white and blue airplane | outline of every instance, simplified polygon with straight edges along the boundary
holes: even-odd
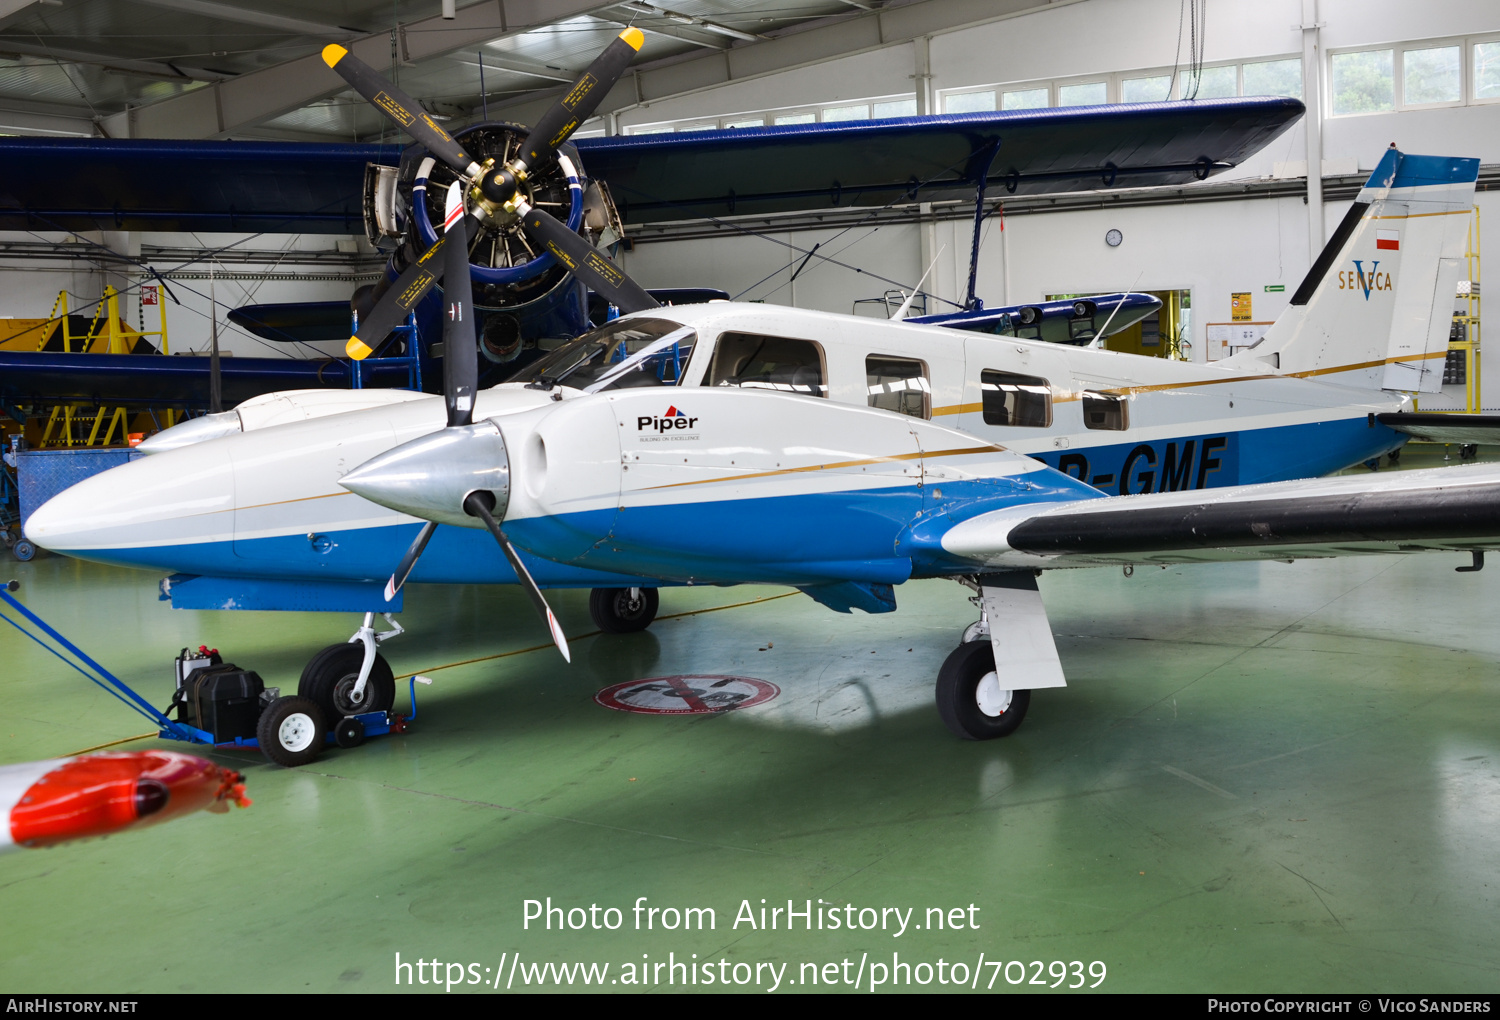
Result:
[[[333,719],[390,703],[391,672],[377,652],[373,613],[400,609],[404,581],[524,584],[566,648],[539,588],[592,587],[595,621],[616,633],[649,625],[660,585],[791,584],[833,610],[894,611],[896,585],[917,577],[952,577],[980,592],[984,612],[938,674],[938,709],[951,730],[971,740],[1006,735],[1022,721],[1032,689],[1065,685],[1035,578],[1045,568],[1408,551],[1500,549],[1500,470],[1489,466],[1316,479],[1400,447],[1410,393],[1440,386],[1460,249],[1477,176],[1477,160],[1406,155],[1388,151],[1277,322],[1258,346],[1220,363],[1194,364],[901,323],[731,302],[640,311],[559,347],[509,382],[478,393],[456,357],[445,400],[414,393],[276,394],[160,434],[153,455],[96,476],[60,494],[29,518],[27,536],[43,547],[80,558],[174,572],[162,585],[174,605],[192,608],[332,609],[367,613],[351,644],[328,647],[310,662],[299,689]],[[449,349],[474,349],[466,294],[450,291]],[[466,230],[456,186],[450,197],[449,229]]]

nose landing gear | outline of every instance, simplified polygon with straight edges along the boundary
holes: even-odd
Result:
[[[362,625],[348,642],[329,646],[316,653],[304,669],[298,685],[298,695],[315,703],[322,711],[323,719],[337,721],[349,716],[372,712],[388,712],[394,704],[395,689],[393,671],[376,649],[379,643],[404,632],[390,614],[382,614],[392,629],[378,632],[373,627],[373,613],[367,613]]]

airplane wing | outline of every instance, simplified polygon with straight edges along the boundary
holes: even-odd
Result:
[[[885,202],[915,188],[924,200],[972,194],[974,178],[989,147],[1000,142],[988,176],[994,187],[1023,194],[1189,182],[1230,168],[1277,136],[1305,111],[1296,99],[1255,97],[1214,100],[1015,111],[575,140],[587,174],[606,181],[629,223]],[[363,231],[362,189],[365,163],[397,164],[402,151],[395,146],[282,142],[57,139],[0,138],[0,230],[260,231],[349,234]]]
[[[971,196],[987,149],[1000,143],[987,175],[998,196],[1186,183],[1229,169],[1267,144],[1304,113],[1303,103],[1291,98],[1244,98],[959,114],[867,121],[580,139],[575,141],[589,176],[606,180],[625,223],[852,205],[882,205],[909,192],[925,201]]]
[[[1500,465],[1482,465],[1351,476],[1075,501],[1037,512],[1034,507],[988,512],[954,526],[941,540],[945,552],[995,569],[1305,558],[1370,553],[1500,549]]]
[[[0,139],[0,230],[256,231],[347,234],[363,233],[362,186],[366,162],[395,164],[402,150],[398,146],[277,142],[61,139],[17,137]]]
[[[1500,444],[1500,415],[1429,412],[1390,412],[1376,415],[1376,419],[1382,424],[1420,440],[1436,443],[1463,444]]]
[[[0,400],[10,404],[100,403],[155,407],[208,406],[210,359],[206,356],[114,355],[0,351]],[[325,388],[346,389],[350,387],[350,367],[347,361],[331,359],[251,358],[225,357],[221,359],[222,397],[226,409],[257,395],[285,390]],[[363,381],[368,387],[403,387],[408,385],[407,366],[376,361],[365,363]]]

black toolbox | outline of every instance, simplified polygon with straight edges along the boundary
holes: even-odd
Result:
[[[196,668],[185,680],[174,696],[173,702],[178,710],[177,720],[212,734],[216,743],[231,742],[238,738],[250,738],[256,735],[257,722],[264,707],[262,697],[265,685],[257,673],[241,669],[231,662]]]

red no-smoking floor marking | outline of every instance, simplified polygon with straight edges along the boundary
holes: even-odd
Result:
[[[647,714],[716,714],[766,703],[779,695],[780,689],[774,684],[754,678],[720,675],[679,675],[649,678],[613,685],[598,692],[594,700],[604,707],[619,711]]]

